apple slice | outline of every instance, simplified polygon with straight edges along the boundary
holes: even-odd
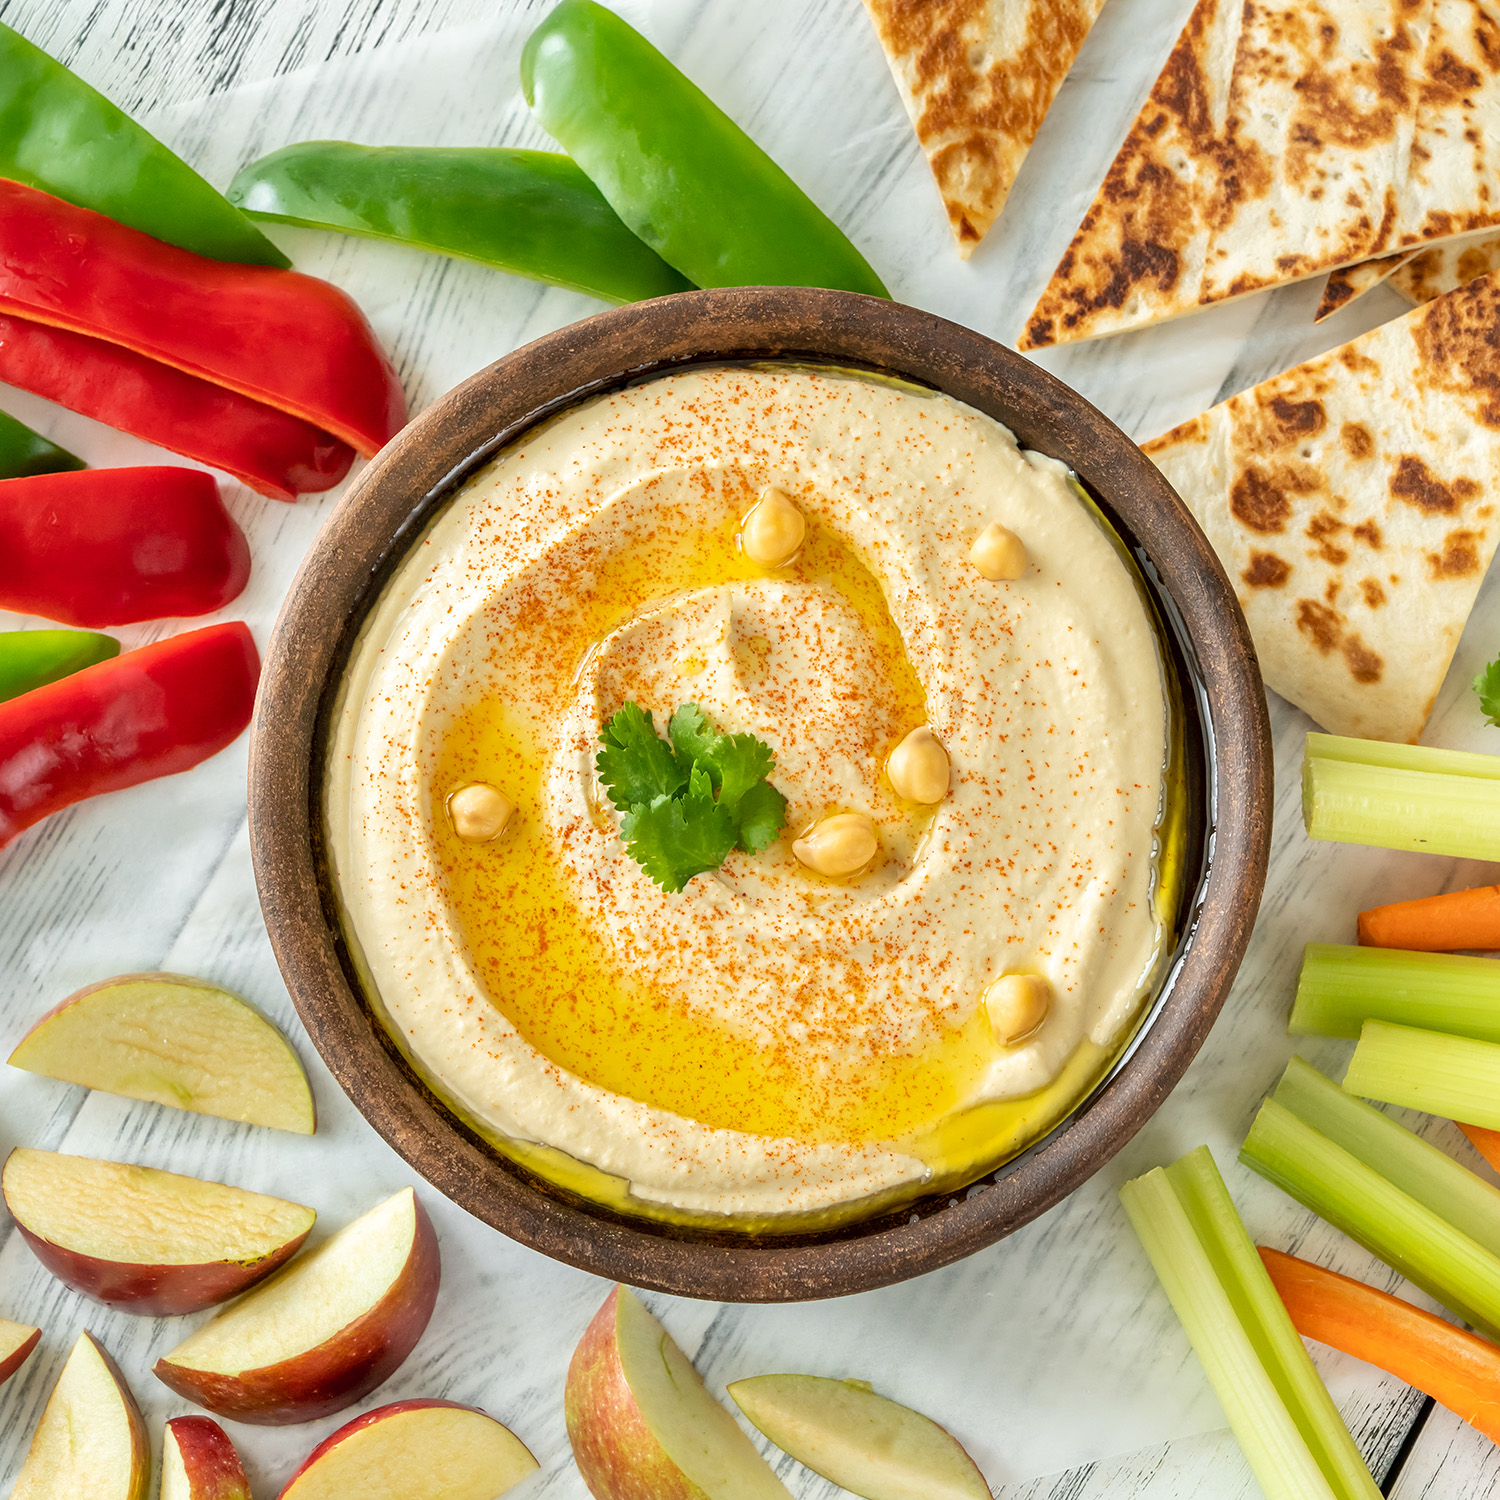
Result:
[[[789,1500],[788,1493],[727,1410],[711,1394],[672,1338],[627,1287],[616,1286],[588,1327],[572,1358],[565,1387],[565,1421],[577,1464],[591,1493],[599,1500]]]
[[[142,1415],[116,1364],[91,1335],[84,1331],[73,1348],[40,1419],[10,1500],[146,1500],[150,1473],[150,1447]]]
[[[159,1500],[251,1500],[249,1482],[238,1453],[224,1430],[209,1418],[198,1416],[184,1416],[167,1421],[164,1438]]]
[[[388,1379],[412,1351],[431,1317],[440,1281],[440,1255],[431,1221],[409,1187],[376,1207],[224,1310],[158,1361],[154,1373],[178,1394],[222,1416],[260,1425],[281,1425],[314,1420],[342,1410]]]
[[[990,1500],[990,1488],[966,1451],[944,1428],[925,1416],[875,1393],[867,1382],[792,1374],[769,1374],[733,1382],[727,1390],[751,1423],[793,1458],[835,1484],[867,1500]]]
[[[176,1315],[197,1311],[234,1296],[273,1272],[301,1246],[317,1217],[311,1208],[233,1187],[149,1168],[19,1147],[6,1159],[0,1189],[21,1234],[43,1265],[68,1286],[106,1304],[135,1314]]]
[[[243,1000],[207,982],[171,973],[124,975],[80,990],[43,1016],[14,1050],[8,1062],[28,1071],[110,1093],[155,1102],[190,1111],[307,1134],[315,1133],[315,1111],[306,1073],[283,1033]]]
[[[41,1331],[37,1328],[0,1319],[0,1384],[9,1379],[24,1363],[39,1342]]]
[[[389,1404],[357,1417],[318,1445],[280,1493],[278,1500],[437,1500],[493,1500],[538,1468],[536,1459],[505,1426],[478,1409],[442,1400],[409,1400]]]

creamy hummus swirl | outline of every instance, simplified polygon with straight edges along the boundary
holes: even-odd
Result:
[[[380,1002],[417,1064],[470,1115],[504,1137],[544,1144],[627,1182],[636,1198],[695,1211],[773,1215],[843,1203],[926,1176],[921,1134],[980,1102],[1028,1096],[1056,1079],[1082,1042],[1106,1048],[1136,1011],[1161,946],[1152,864],[1163,789],[1167,719],[1156,635],[1128,566],[1054,461],[1021,451],[1004,427],[946,397],[810,370],[717,368],[667,376],[593,400],[528,437],[469,481],[388,585],[355,650],[326,777],[330,842],[339,894]],[[664,894],[630,858],[593,770],[601,723],[628,699],[665,718],[690,698],[724,731],[754,733],[773,748],[789,826],[775,846]],[[812,528],[805,558],[766,574],[733,560],[733,520],[767,483],[791,495]],[[868,872],[843,883],[811,877],[791,855],[791,837],[831,810],[867,813],[878,829],[881,853]],[[453,852],[442,807],[457,765],[496,781],[518,805],[517,824],[490,850]],[[951,791],[933,811],[902,803],[881,771],[891,747],[924,721],[952,758]],[[1044,1026],[1018,1045],[1003,1045],[983,1023],[986,986],[1012,970],[1044,976],[1054,998]],[[622,1024],[615,1012],[649,990],[663,1026],[724,1040],[723,1049],[661,1065],[640,1019]],[[967,559],[973,538],[995,520],[1023,538],[1029,565],[1019,580],[990,582]],[[735,1067],[759,1067],[761,1103],[739,1120],[735,1077]],[[562,932],[588,947],[588,964],[569,970]],[[550,936],[560,992],[546,998]],[[722,1088],[692,1076],[723,1067]]]

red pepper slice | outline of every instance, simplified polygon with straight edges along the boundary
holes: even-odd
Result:
[[[0,481],[0,607],[92,628],[165,617],[201,615],[225,606],[241,592],[250,574],[250,551],[243,533],[225,509],[213,477],[199,470],[170,467],[140,467],[65,472]]]
[[[215,261],[176,247],[23,184],[0,179],[0,308],[21,317],[106,340],[316,424],[370,457],[405,423],[405,403],[400,383],[357,305],[332,284],[288,270]]]
[[[241,621],[206,627],[130,652],[0,704],[0,849],[44,817],[81,800],[191,768],[234,741],[251,721],[260,662],[249,629]]]
[[[261,494],[290,501],[299,493],[324,491],[343,479],[354,457],[351,447],[311,424],[113,344],[0,313],[0,381],[15,385],[121,430],[234,475]]]

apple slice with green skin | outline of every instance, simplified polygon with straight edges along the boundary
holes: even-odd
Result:
[[[925,1416],[875,1393],[867,1382],[793,1374],[770,1374],[733,1382],[727,1390],[750,1422],[772,1441],[799,1462],[835,1484],[867,1500],[990,1500],[991,1489],[963,1447],[941,1426]]]
[[[9,1379],[22,1365],[33,1351],[40,1339],[40,1332],[38,1328],[0,1319],[0,1384]]]
[[[52,1078],[127,1097],[155,1102],[194,1112],[306,1134],[315,1133],[315,1111],[307,1075],[283,1033],[243,1000],[207,982],[172,973],[122,975],[76,992],[41,1018],[10,1055],[11,1065]]]
[[[440,1254],[431,1221],[409,1187],[391,1197],[239,1299],[156,1362],[155,1374],[175,1392],[221,1416],[259,1425],[282,1425],[314,1420],[344,1409],[388,1379],[412,1351],[431,1317],[440,1281]]]
[[[117,1365],[87,1331],[79,1336],[42,1414],[10,1500],[146,1500],[150,1471],[150,1447],[142,1415]]]
[[[386,1405],[354,1419],[317,1446],[279,1494],[278,1500],[429,1500],[493,1500],[538,1468],[536,1459],[508,1429],[479,1409],[441,1400],[409,1400]]]
[[[238,1453],[224,1430],[209,1418],[198,1416],[184,1416],[167,1421],[164,1437],[159,1500],[251,1500],[249,1482]]]
[[[6,1159],[0,1189],[24,1239],[45,1267],[68,1286],[106,1304],[135,1314],[180,1315],[226,1301],[272,1273],[303,1244],[317,1216],[312,1208],[233,1187],[143,1167],[19,1147]]]
[[[788,1493],[727,1410],[712,1395],[671,1337],[628,1288],[616,1286],[588,1327],[572,1358],[565,1387],[565,1419],[575,1458],[589,1491],[599,1500],[789,1500]]]

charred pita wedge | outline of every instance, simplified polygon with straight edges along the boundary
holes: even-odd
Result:
[[[937,183],[961,257],[967,258],[995,221],[1048,110],[1105,0],[865,0],[907,111]]]
[[[1500,235],[1476,240],[1453,241],[1433,247],[1412,258],[1388,278],[1390,285],[1414,302],[1425,303],[1500,268]]]
[[[1398,186],[1405,178],[1415,128],[1417,59],[1422,58],[1433,0],[1305,0],[1294,6],[1263,0],[1200,0],[1028,325],[1019,346],[1024,349],[1118,333],[1376,256],[1396,248]]]
[[[1406,742],[1420,735],[1500,536],[1491,496],[1500,485],[1500,276],[1498,271],[1227,401],[1144,446],[1201,524],[1236,586],[1268,684],[1332,733]]]
[[[1317,314],[1318,321],[1382,283],[1415,255],[1414,247],[1465,243],[1500,226],[1500,4],[1495,0],[1434,0],[1418,82],[1416,122],[1406,175],[1398,185],[1398,254],[1333,272]]]
[[[1331,272],[1313,322],[1321,322],[1387,280],[1403,265],[1421,252],[1415,251],[1404,251],[1360,262]]]

